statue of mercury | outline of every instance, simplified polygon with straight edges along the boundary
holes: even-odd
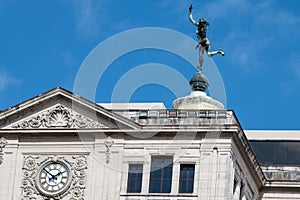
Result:
[[[209,22],[203,18],[199,19],[199,21],[197,22],[193,19],[192,12],[193,7],[190,4],[189,11],[189,19],[193,25],[195,25],[197,28],[196,34],[198,39],[198,42],[196,46],[196,49],[199,48],[199,66],[197,66],[197,68],[198,72],[202,73],[203,58],[203,54],[205,50],[209,58],[215,55],[220,54],[223,56],[225,55],[221,48],[216,51],[210,51],[210,42],[206,36],[206,32],[209,25]]]

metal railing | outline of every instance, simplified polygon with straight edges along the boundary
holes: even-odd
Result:
[[[140,110],[138,115],[139,119],[158,118],[224,118],[233,117],[233,111],[223,110]]]

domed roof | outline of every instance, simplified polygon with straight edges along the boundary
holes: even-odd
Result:
[[[205,92],[205,91],[209,85],[209,82],[205,75],[199,72],[198,72],[191,78],[190,83],[190,84],[192,91],[200,91]]]

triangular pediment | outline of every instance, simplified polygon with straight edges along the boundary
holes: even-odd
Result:
[[[43,129],[48,128],[74,128],[78,129],[83,128],[93,128],[108,129],[109,127],[96,121],[91,119],[60,104],[51,107],[29,117],[25,119],[12,124],[7,127],[9,129],[35,129],[39,128]]]
[[[90,101],[61,88],[56,88],[51,90],[8,109],[1,112],[0,115],[0,129],[135,129],[139,127],[139,125],[132,121],[115,113],[113,113],[98,105]]]

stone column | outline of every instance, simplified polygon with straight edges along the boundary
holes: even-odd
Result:
[[[180,171],[180,163],[178,162],[174,162],[173,164],[172,183],[171,194],[177,194],[178,192],[179,187]]]
[[[200,200],[204,200],[209,199],[210,187],[209,187],[211,183],[211,175],[212,171],[211,167],[212,161],[212,154],[211,150],[205,149],[201,149],[200,152],[200,162],[199,160],[200,165],[199,166],[200,168],[198,178],[199,176],[198,189],[198,196]]]
[[[210,199],[217,199],[219,195],[218,192],[217,184],[218,180],[218,150],[217,148],[213,148],[212,157],[212,162],[210,168],[211,166],[211,175],[210,177],[211,181],[209,189],[209,195]]]

